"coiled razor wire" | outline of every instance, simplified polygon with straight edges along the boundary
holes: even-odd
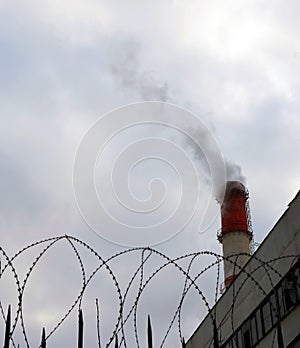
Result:
[[[236,299],[248,280],[254,283],[256,287],[264,296],[268,294],[255,278],[255,274],[259,269],[263,269],[272,288],[276,287],[270,274],[275,274],[279,280],[284,276],[272,266],[274,262],[283,259],[290,259],[292,264],[299,259],[299,255],[292,255],[282,256],[269,260],[262,260],[255,255],[251,256],[258,262],[258,266],[250,272],[238,265],[238,258],[243,255],[249,255],[244,253],[231,256],[227,258],[214,252],[206,250],[187,254],[172,258],[159,251],[149,247],[138,247],[126,249],[111,256],[106,260],[93,248],[82,240],[71,235],[63,235],[37,241],[23,248],[10,257],[0,245],[0,251],[2,255],[0,267],[0,281],[7,270],[12,273],[18,297],[16,309],[11,330],[11,342],[15,348],[14,333],[19,324],[26,347],[30,348],[23,308],[24,293],[32,273],[42,258],[51,249],[59,242],[66,241],[77,259],[81,273],[82,283],[77,296],[63,316],[58,320],[56,325],[50,330],[46,338],[46,341],[53,335],[72,313],[76,307],[81,310],[85,293],[92,280],[101,269],[105,270],[111,279],[118,297],[118,315],[110,336],[107,342],[103,342],[100,329],[100,314],[98,297],[96,300],[96,323],[98,347],[112,347],[117,337],[119,338],[118,347],[128,347],[125,328],[125,324],[132,318],[133,324],[135,347],[141,347],[139,335],[137,315],[139,304],[145,290],[151,285],[151,281],[160,274],[162,270],[169,266],[173,266],[183,277],[183,287],[177,304],[174,304],[174,313],[168,325],[159,347],[166,347],[166,343],[171,331],[174,327],[177,318],[178,340],[180,344],[184,339],[182,331],[182,309],[185,298],[190,290],[194,289],[200,298],[206,309],[213,328],[216,323],[216,306],[214,312],[202,288],[199,287],[198,282],[201,276],[211,269],[216,268],[216,277],[214,289],[214,305],[217,301],[219,296],[220,274],[220,265],[225,261],[233,264],[234,269],[243,272],[246,276],[237,289],[233,281],[232,302],[228,311],[222,315],[223,319],[219,320],[219,326],[220,340],[222,334],[221,330],[223,322],[230,316],[231,327],[232,333],[236,328],[234,324],[234,315]],[[140,253],[140,261],[124,289],[120,285],[118,278],[111,265],[112,261],[122,259],[133,253]],[[32,250],[38,246],[42,246],[42,249],[34,259],[27,271],[23,281],[21,281],[14,263],[25,251]],[[87,274],[85,264],[79,250],[79,245],[85,249],[98,260],[98,264],[91,273]],[[196,260],[205,255],[215,259],[211,262],[205,265],[196,276],[191,276],[191,269]],[[147,278],[145,274],[145,266],[152,256],[158,256],[162,261]],[[138,280],[138,287],[133,303],[125,314],[125,306],[128,300],[128,295],[136,280]],[[0,297],[0,311],[5,324],[5,315]],[[188,264],[184,267],[179,263],[186,259]],[[209,345],[213,347],[213,339]]]

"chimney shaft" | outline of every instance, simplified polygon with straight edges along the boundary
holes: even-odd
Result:
[[[225,287],[228,288],[239,272],[240,268],[231,263],[235,261],[238,266],[243,267],[249,258],[250,250],[250,245],[253,235],[250,226],[249,215],[247,207],[248,192],[245,186],[241,183],[237,181],[228,181],[226,184],[224,199],[221,205],[221,218],[222,226],[221,231],[218,235],[218,240],[222,243],[224,256],[232,261],[224,260],[224,267]],[[233,256],[241,253],[248,254],[248,255]]]

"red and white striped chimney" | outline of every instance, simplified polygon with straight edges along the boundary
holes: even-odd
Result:
[[[248,207],[248,192],[245,186],[241,183],[237,181],[227,181],[223,201],[221,205],[221,223],[222,225],[220,233],[218,233],[218,241],[222,244],[224,257],[228,258],[242,268],[249,259],[250,249],[250,243],[253,237],[250,218],[250,215]],[[239,267],[235,267],[233,263],[225,260],[224,263],[224,269],[225,287],[228,288],[238,274],[240,269]],[[241,253],[248,254],[247,255],[233,256]]]

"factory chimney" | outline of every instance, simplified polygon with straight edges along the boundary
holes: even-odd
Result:
[[[218,241],[222,244],[224,257],[228,258],[242,268],[249,259],[250,249],[250,243],[253,237],[248,201],[248,192],[245,186],[241,183],[237,181],[227,181],[225,189],[223,202],[221,202],[221,229],[218,235]],[[224,268],[225,288],[227,289],[236,277],[240,269],[231,262],[224,259]],[[244,252],[244,255],[236,256],[236,255]]]

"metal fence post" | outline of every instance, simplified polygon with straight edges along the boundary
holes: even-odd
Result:
[[[42,331],[41,347],[42,348],[46,348],[46,339],[45,328],[43,328]]]
[[[10,340],[11,321],[11,306],[9,305],[7,314],[5,330],[4,348],[9,348]]]
[[[148,340],[148,348],[153,348],[152,339],[152,331],[151,322],[150,315],[148,315],[148,326],[147,324],[148,328],[147,326]]]
[[[83,348],[83,318],[82,310],[80,308],[79,312],[78,321],[78,348]]]

